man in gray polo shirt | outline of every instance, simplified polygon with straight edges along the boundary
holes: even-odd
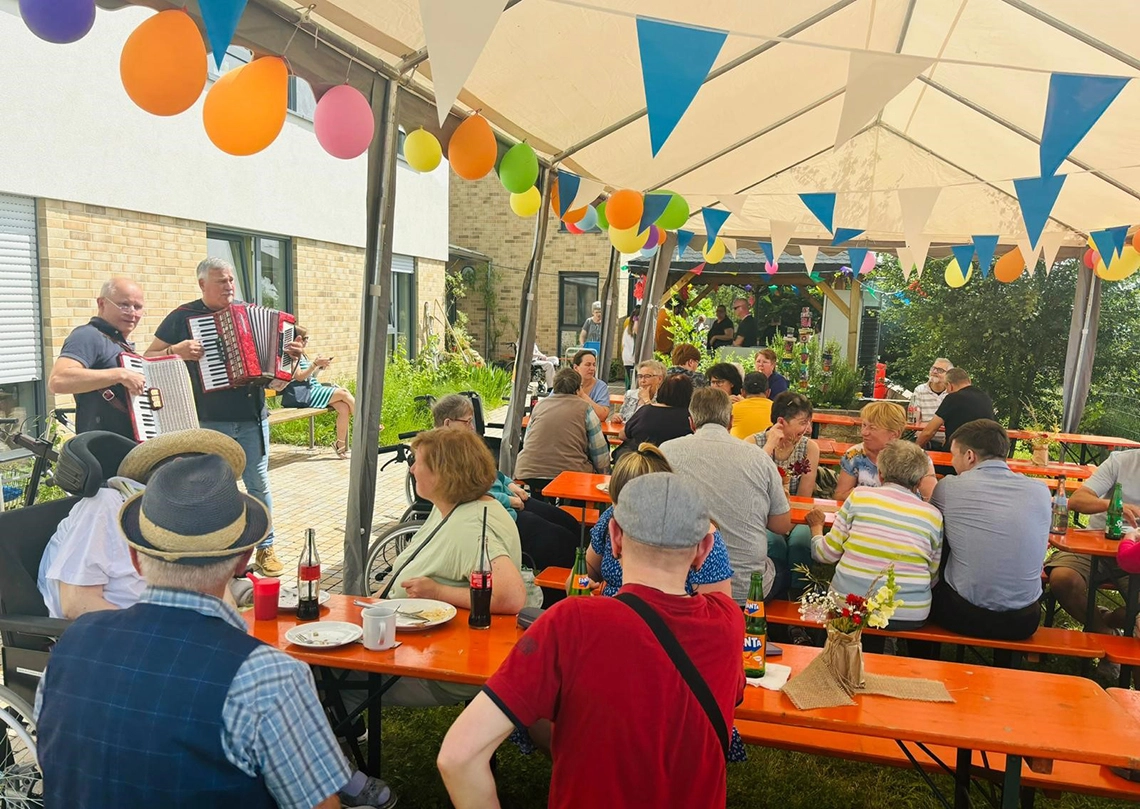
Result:
[[[1089,529],[1104,531],[1109,498],[1116,483],[1122,483],[1125,521],[1132,527],[1140,523],[1140,450],[1115,451],[1069,499],[1070,510],[1075,513],[1090,514]],[[1115,629],[1132,630],[1125,626],[1125,608],[1086,616],[1086,611],[1091,564],[1090,556],[1059,551],[1049,558],[1047,568],[1050,589],[1060,604],[1074,619],[1083,623],[1091,631],[1109,634]],[[1113,557],[1098,560],[1096,581],[1090,585],[1097,586],[1106,581],[1114,581],[1122,594],[1127,593],[1128,576],[1116,563]]]
[[[1051,513],[1051,496],[1046,484],[1011,471],[1006,462],[1010,443],[1004,428],[993,420],[979,419],[960,426],[951,439],[952,463],[958,475],[945,477],[936,484],[930,502],[944,513],[945,552],[942,580],[934,590],[931,619],[945,629],[976,637],[1016,640],[1028,638],[1036,631],[1040,620],[1041,568],[1047,547]]]
[[[782,595],[788,584],[790,575],[787,567],[768,556],[767,529],[786,536],[792,529],[790,509],[779,471],[771,457],[758,446],[741,441],[730,434],[732,404],[727,394],[717,388],[701,388],[694,392],[689,406],[694,434],[664,442],[660,448],[674,471],[696,483],[726,545],[733,570],[732,596],[740,605],[746,601],[752,571],[763,571],[765,600]]]

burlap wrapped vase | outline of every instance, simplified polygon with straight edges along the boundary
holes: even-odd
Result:
[[[828,625],[826,643],[821,653],[821,657],[842,688],[849,694],[864,687],[865,682],[863,655],[861,640],[862,630],[858,629],[851,633],[845,633]]]
[[[1034,446],[1032,450],[1032,461],[1038,465],[1046,465],[1049,461],[1049,449],[1048,445],[1043,445],[1041,446]]]

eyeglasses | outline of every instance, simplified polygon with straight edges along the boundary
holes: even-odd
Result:
[[[639,380],[646,380],[660,377],[662,375],[653,373],[651,374],[637,374],[636,377]]]
[[[469,426],[471,426],[475,417],[473,416],[465,418],[461,419],[451,419],[453,421],[466,424]]]
[[[129,315],[142,312],[145,307],[141,304],[136,304],[126,303],[120,304],[108,299],[103,299],[104,301],[120,311],[123,315]]]
[[[937,375],[943,375],[947,373],[948,369],[937,367],[931,367],[930,373]]]

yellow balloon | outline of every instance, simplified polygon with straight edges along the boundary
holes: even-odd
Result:
[[[1002,283],[1011,283],[1021,276],[1025,269],[1025,261],[1019,248],[1015,248],[1004,255],[995,263],[993,271],[996,279]]]
[[[435,135],[421,128],[407,135],[404,144],[404,155],[410,167],[418,172],[425,173],[433,171],[441,163],[442,157],[441,145]]]
[[[1140,255],[1131,244],[1127,244],[1122,253],[1115,258],[1106,268],[1103,259],[1096,265],[1095,272],[1101,279],[1108,281],[1117,281],[1122,280],[1140,269]]]
[[[541,194],[537,187],[532,187],[525,192],[516,194],[513,192],[510,196],[510,205],[513,212],[519,217],[528,218],[536,215],[541,205]]]
[[[611,227],[609,233],[611,244],[622,253],[629,254],[637,252],[647,243],[649,235],[648,228],[638,234],[638,224],[623,230]]]
[[[711,245],[706,244],[702,251],[705,262],[709,264],[716,264],[723,260],[726,252],[726,247],[724,243],[721,239],[717,238]]]
[[[964,276],[956,259],[951,259],[946,268],[944,275],[945,280],[948,286],[952,288],[959,288],[965,285],[971,279],[973,272],[973,267],[972,262],[967,272]]]

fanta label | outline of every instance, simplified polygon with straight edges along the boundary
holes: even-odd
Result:
[[[761,602],[757,602],[752,600],[746,600],[745,611],[744,609],[746,615],[756,615],[760,612],[761,606]]]
[[[589,589],[590,583],[589,575],[581,575],[576,578],[575,583],[575,587],[581,590],[585,590]]]
[[[744,639],[743,650],[745,657],[749,657],[760,652],[764,642],[763,636],[754,635],[746,635]]]

